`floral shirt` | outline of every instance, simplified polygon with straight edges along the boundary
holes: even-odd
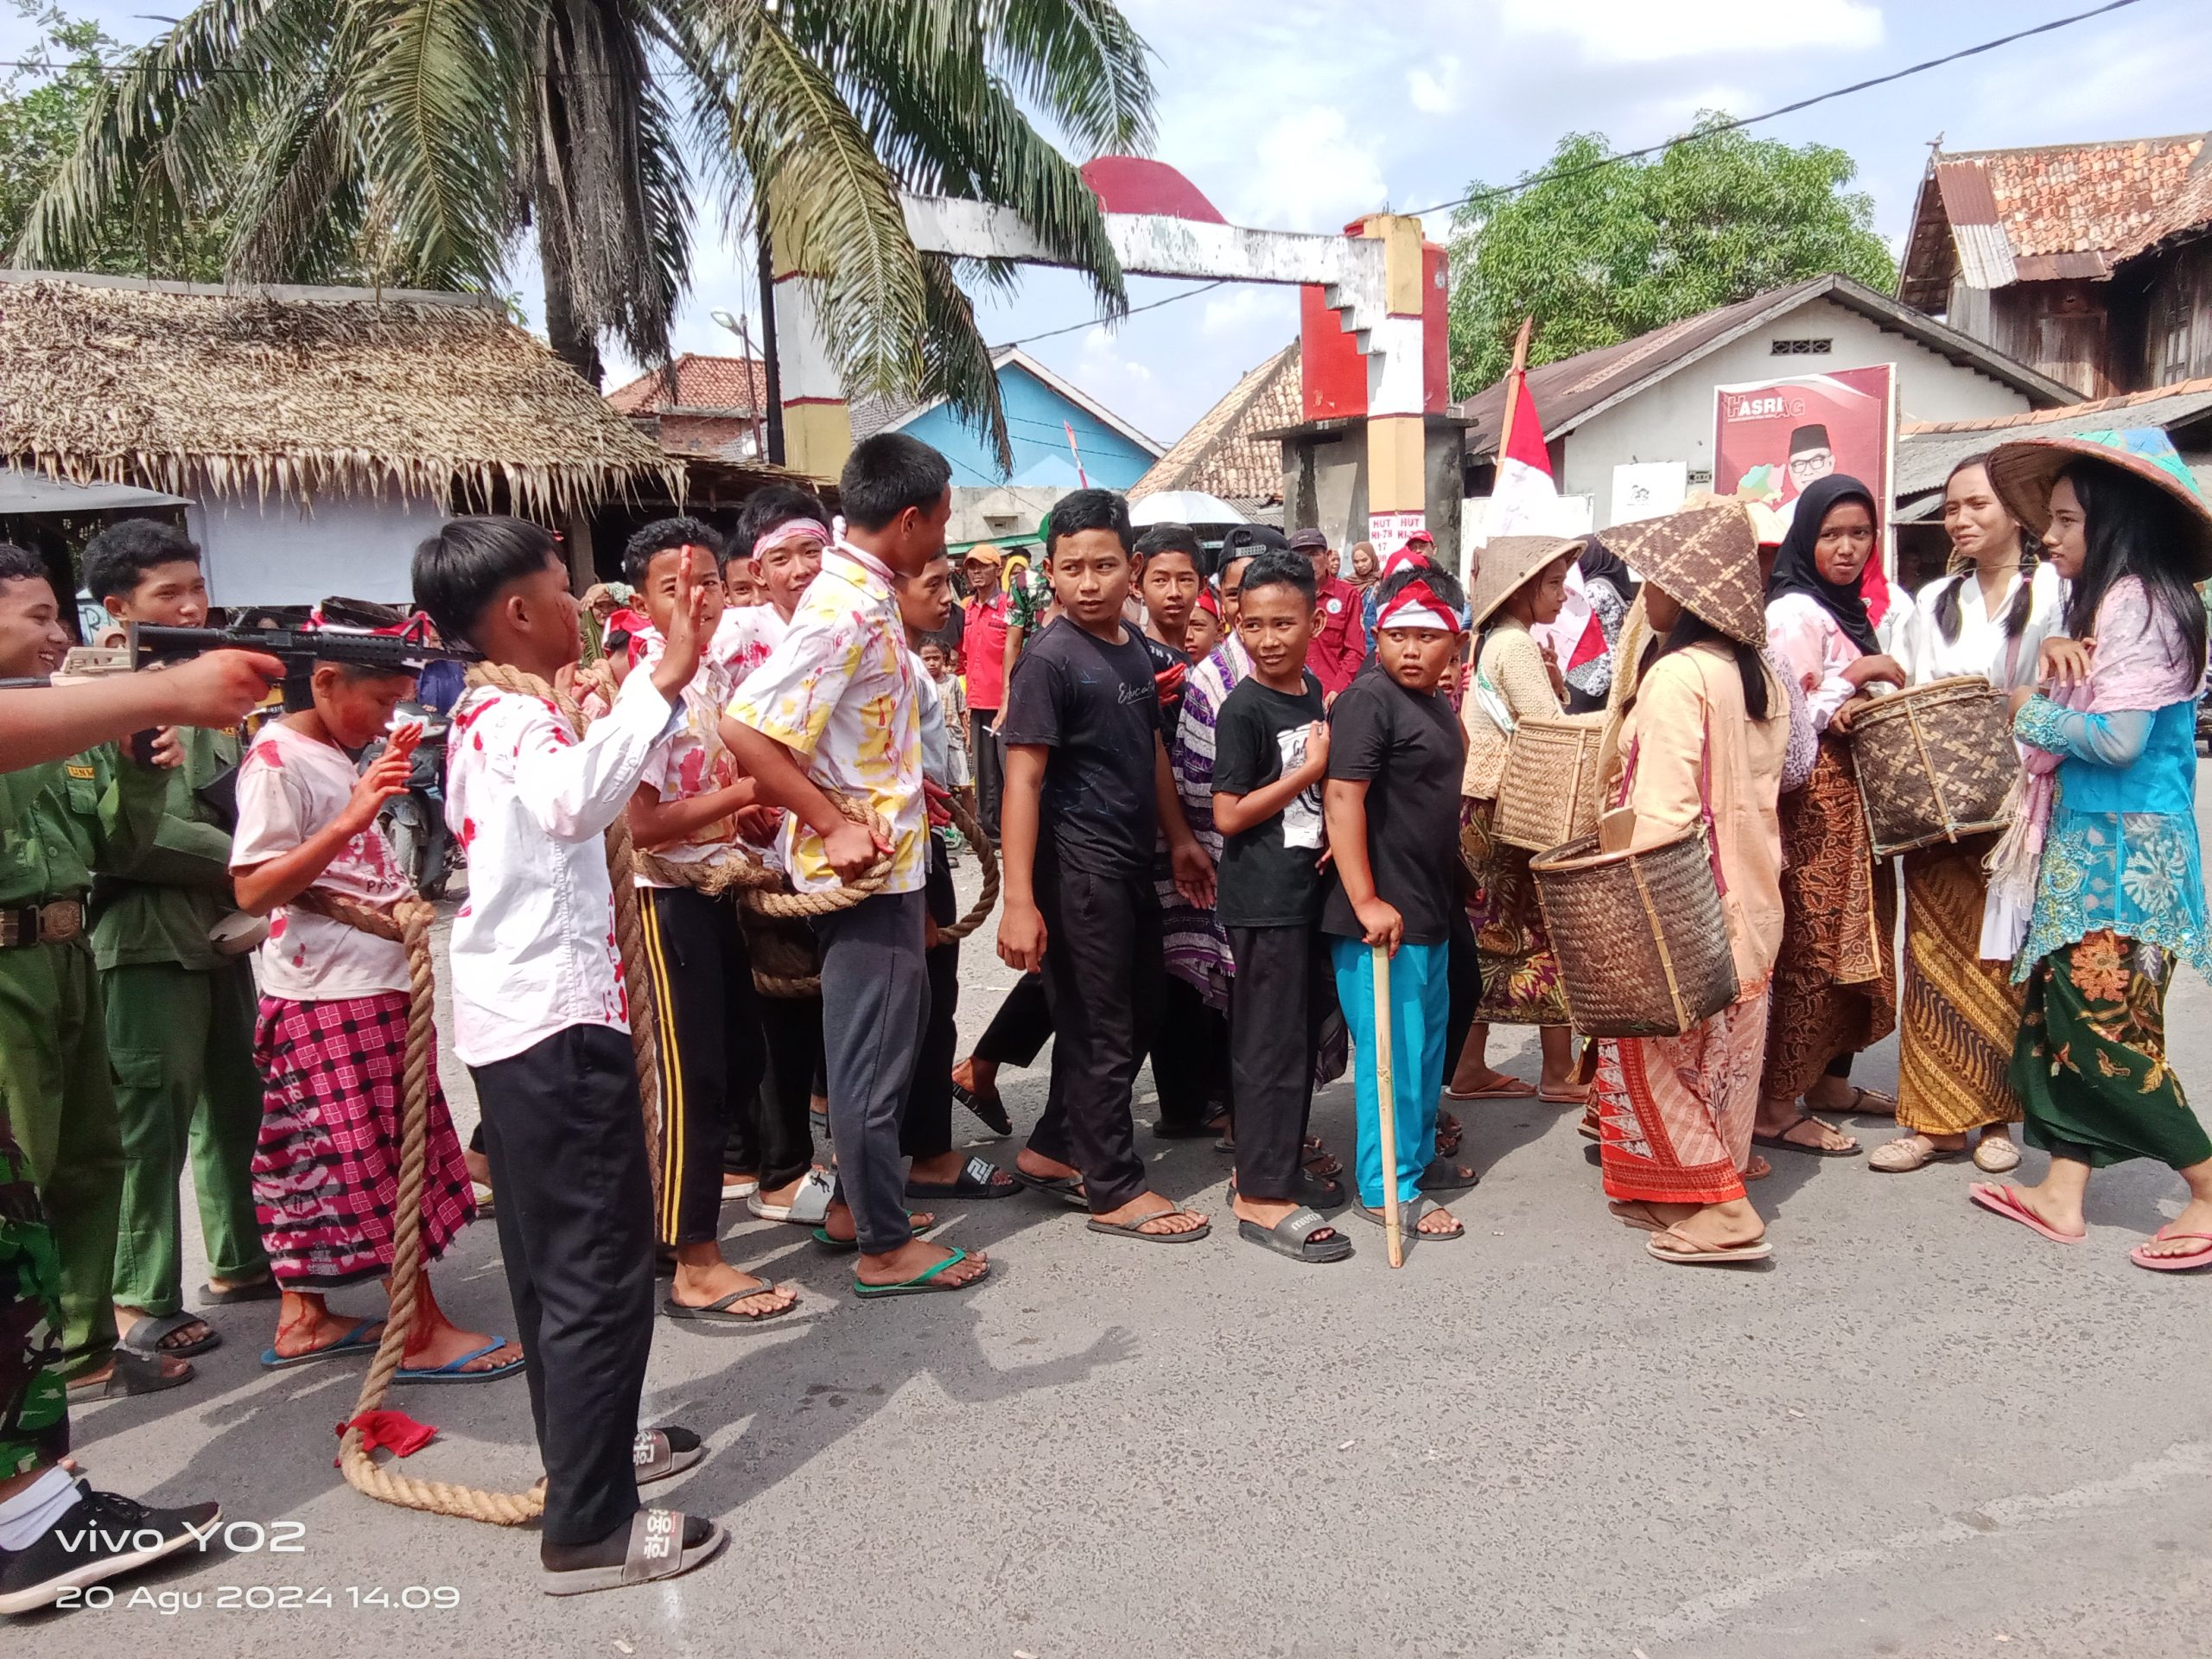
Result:
[[[1842,673],[1864,653],[1822,606],[1808,594],[1792,592],[1779,595],[1768,604],[1766,616],[1771,655],[1802,690],[1815,733],[1825,733],[1836,712],[1856,694],[1856,690]]]
[[[841,541],[824,558],[822,572],[807,588],[782,639],[736,690],[728,715],[791,749],[818,787],[869,804],[889,827],[893,847],[893,867],[882,890],[894,894],[922,888],[926,842],[918,667],[906,645],[888,569],[867,551]],[[785,828],[785,863],[798,891],[817,891],[841,885],[817,832],[792,817]]]

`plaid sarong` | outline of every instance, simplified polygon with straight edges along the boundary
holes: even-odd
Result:
[[[264,1083],[264,1117],[251,1174],[257,1218],[276,1279],[289,1289],[320,1292],[384,1275],[391,1267],[400,1158],[408,995],[391,993],[364,998],[315,1001],[261,998],[255,1058]],[[435,1262],[475,1211],[471,1185],[433,1061],[423,1207],[423,1258]]]

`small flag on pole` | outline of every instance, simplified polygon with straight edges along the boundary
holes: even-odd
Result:
[[[1089,488],[1087,476],[1082,463],[1076,437],[1071,423],[1064,419],[1063,425],[1077,472],[1080,487]]]

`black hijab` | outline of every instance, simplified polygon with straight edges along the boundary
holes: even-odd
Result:
[[[1879,514],[1871,492],[1859,479],[1834,473],[1815,480],[1797,499],[1790,527],[1779,550],[1766,594],[1769,601],[1786,593],[1807,594],[1829,612],[1847,636],[1865,653],[1874,654],[1880,650],[1862,592],[1863,575],[1847,585],[1831,582],[1821,575],[1815,558],[1821,524],[1830,511],[1840,501],[1856,499],[1865,504],[1876,526],[1877,544],[1869,559],[1879,557]]]

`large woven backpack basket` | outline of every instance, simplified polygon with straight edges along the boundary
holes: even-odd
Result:
[[[1704,830],[1697,826],[1649,851],[1601,853],[1595,835],[1556,846],[1530,861],[1541,907],[1560,969],[1574,1029],[1588,1035],[1618,1038],[1678,1035],[1733,1002],[1739,993],[1733,957]]]
[[[1979,675],[1942,679],[1878,698],[1855,715],[1850,734],[1875,855],[1881,857],[2006,827],[2006,796],[2020,768],[2012,737],[2007,697]]]

